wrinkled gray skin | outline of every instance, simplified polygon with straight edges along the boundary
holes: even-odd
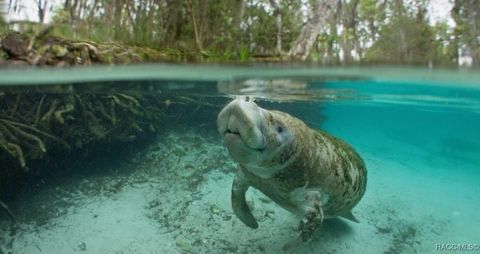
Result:
[[[366,170],[364,162],[356,152],[347,144],[341,140],[320,131],[312,130],[300,120],[283,112],[263,109],[256,105],[250,97],[239,97],[228,104],[219,114],[217,120],[218,130],[230,154],[239,166],[232,187],[232,206],[235,214],[243,223],[252,228],[257,228],[258,224],[251,212],[245,200],[245,193],[250,186],[259,190],[285,209],[301,217],[298,236],[284,246],[285,250],[291,249],[300,243],[309,239],[324,219],[340,216],[355,222],[359,222],[350,211],[359,202],[365,191],[366,185]]]

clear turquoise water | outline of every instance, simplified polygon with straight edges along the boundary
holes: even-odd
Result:
[[[313,128],[320,128],[347,141],[356,149],[365,160],[368,170],[368,184],[366,194],[354,211],[361,220],[360,224],[345,222],[328,222],[311,242],[292,252],[297,253],[436,253],[441,247],[450,248],[464,244],[479,245],[480,224],[480,76],[477,72],[404,69],[358,69],[272,68],[172,66],[144,66],[60,71],[33,70],[28,72],[9,70],[2,73],[0,84],[11,87],[36,84],[60,84],[98,82],[106,92],[113,87],[122,89],[120,82],[133,84],[140,92],[157,94],[162,101],[171,95],[188,97],[209,104],[196,113],[169,123],[168,131],[153,141],[160,144],[171,136],[192,135],[207,139],[211,158],[221,151],[219,139],[215,132],[215,116],[224,104],[236,95],[243,94],[254,96],[262,107],[285,111],[300,118]],[[277,253],[293,231],[297,219],[269,203],[276,212],[272,216],[278,219],[260,223],[261,230],[255,233],[232,218],[223,224],[219,222],[210,228],[198,214],[212,213],[193,206],[186,208],[195,218],[180,219],[201,232],[172,233],[160,242],[148,229],[141,233],[134,222],[121,235],[112,223],[112,232],[92,229],[105,244],[88,239],[67,211],[63,224],[57,221],[62,215],[51,216],[52,226],[45,228],[32,226],[35,219],[26,220],[13,244],[7,244],[16,253],[39,253],[39,249],[63,253],[76,253],[81,251],[75,243],[86,242],[86,253],[186,253]],[[218,193],[212,200],[228,216],[234,216],[229,207],[228,194],[234,171],[233,163],[227,156],[214,165],[228,170],[217,174],[214,168],[205,172],[206,178],[215,180],[202,182],[196,193]],[[49,193],[41,188],[59,188],[75,178],[91,179],[87,176],[73,173],[38,189],[42,197],[28,194],[12,201],[14,209],[23,209]],[[157,168],[174,167],[192,159],[185,153],[173,164],[166,163],[169,157],[157,160]],[[61,236],[54,228],[57,224],[64,228],[64,235],[76,237],[80,235],[88,240],[62,241]],[[128,201],[131,208],[148,199],[148,195]],[[114,163],[121,158],[111,158],[104,168],[116,167],[125,162]],[[235,244],[236,248],[217,248],[223,240]],[[197,110],[197,104],[183,106],[189,111]],[[141,168],[142,163],[132,160],[127,163]],[[207,241],[202,243],[201,239],[218,239],[217,245]],[[165,225],[151,221],[155,228],[162,229]],[[127,216],[128,212],[120,209],[114,214]],[[210,197],[206,194],[196,202],[201,203]],[[23,216],[34,216],[34,212],[23,212]],[[102,202],[107,203],[113,200],[107,197]],[[28,204],[17,200],[30,200]],[[177,195],[194,195],[188,192]],[[123,246],[120,242],[132,242]],[[196,163],[196,168],[204,167]]]

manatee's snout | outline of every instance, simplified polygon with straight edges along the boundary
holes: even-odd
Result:
[[[247,148],[260,150],[265,148],[265,141],[261,130],[263,118],[263,109],[257,106],[253,99],[247,96],[243,96],[237,98],[228,104],[219,114],[217,120],[218,131],[224,140],[228,148],[231,150]]]

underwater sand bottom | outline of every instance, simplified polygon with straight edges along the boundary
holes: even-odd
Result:
[[[20,222],[14,229],[6,220],[0,221],[0,253],[93,253],[281,253],[282,244],[294,237],[298,219],[271,202],[258,191],[250,190],[247,199],[261,225],[257,230],[252,230],[241,223],[234,215],[230,207],[230,191],[235,165],[217,139],[195,134],[195,129],[187,132],[165,134],[147,152],[136,154],[131,161],[117,169],[105,169],[112,174],[87,174],[73,177],[45,186],[39,191],[12,205]],[[368,186],[365,196],[354,212],[361,222],[357,224],[341,219],[327,220],[311,241],[295,249],[291,253],[435,253],[437,244],[457,243],[478,244],[480,218],[476,216],[480,189],[478,172],[468,172],[463,168],[456,169],[454,165],[446,165],[442,168],[434,162],[410,161],[394,157],[400,155],[365,146],[359,150],[365,160],[369,171]]]

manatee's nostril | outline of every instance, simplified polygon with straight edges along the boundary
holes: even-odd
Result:
[[[245,99],[246,102],[249,102],[250,98],[249,96],[246,96]]]

